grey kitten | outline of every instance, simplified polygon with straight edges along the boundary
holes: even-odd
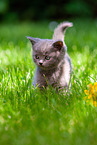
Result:
[[[67,53],[67,48],[64,41],[64,36],[66,28],[71,27],[72,27],[72,23],[67,22],[63,22],[54,30],[53,39],[41,39],[37,38],[27,37],[30,41],[32,45],[33,53],[33,59],[36,65],[37,65],[36,72],[34,76],[33,84],[36,88],[37,84],[39,88],[43,89],[44,86],[45,88],[49,85],[50,85],[55,88],[66,89],[66,91],[69,86],[70,78],[72,69],[71,65],[71,61],[69,56]]]

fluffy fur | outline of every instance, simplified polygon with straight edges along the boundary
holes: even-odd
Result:
[[[69,56],[67,53],[67,48],[64,41],[64,35],[67,27],[72,27],[72,23],[67,22],[63,22],[65,23],[62,23],[54,30],[53,39],[41,39],[37,38],[27,37],[30,41],[32,45],[33,53],[33,59],[35,63],[37,66],[33,81],[33,85],[36,87],[37,84],[38,86],[38,87],[42,89],[44,86],[45,88],[49,85],[50,85],[55,88],[66,89],[69,87],[72,68],[71,65],[71,61]]]

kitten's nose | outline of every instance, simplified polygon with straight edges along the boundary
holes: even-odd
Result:
[[[39,63],[41,66],[43,64],[43,60],[40,60]]]
[[[40,65],[44,64],[40,62],[39,62]]]

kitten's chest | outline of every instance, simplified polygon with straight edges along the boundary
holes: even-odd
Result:
[[[60,76],[60,70],[59,69],[56,69],[56,70],[50,70],[45,72],[45,71],[39,72],[38,79],[39,80],[38,82],[40,81],[40,83],[43,83],[44,86],[48,85],[55,86],[56,87],[57,84],[58,84],[58,81]],[[41,81],[40,80],[41,80]]]
[[[56,71],[51,73],[48,77],[48,82],[49,80],[51,85],[52,83],[52,85],[58,83],[60,72],[60,70],[58,68]]]

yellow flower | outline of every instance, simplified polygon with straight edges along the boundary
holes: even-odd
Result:
[[[97,101],[93,101],[93,104],[96,108],[97,106]]]
[[[91,92],[92,87],[93,87],[91,83],[89,85],[89,89]]]
[[[90,94],[88,97],[88,99],[92,99],[92,95]]]
[[[95,92],[94,86],[93,85],[90,91],[92,95],[93,94],[94,96]]]
[[[96,83],[95,81],[94,86],[97,86],[97,82]]]
[[[84,91],[87,96],[83,98],[87,101],[85,102],[91,102],[93,106],[94,105],[96,108],[97,106],[97,82],[95,82],[93,86],[90,82],[89,87],[89,89],[88,90],[84,90]]]
[[[94,87],[95,89],[97,94],[97,82],[94,83]]]
[[[91,101],[92,105],[94,105],[94,102],[92,98]]]
[[[88,95],[89,95],[89,91],[88,90],[84,90],[85,94]]]

